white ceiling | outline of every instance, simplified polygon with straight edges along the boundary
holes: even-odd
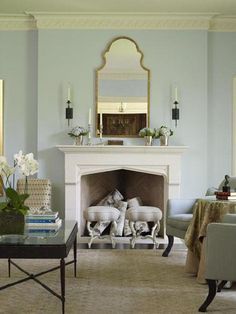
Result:
[[[0,14],[24,14],[24,12],[51,12],[82,13],[87,12],[91,13],[96,12],[124,12],[141,13],[145,12],[158,13],[211,13],[226,15],[236,15],[236,0],[0,0]]]

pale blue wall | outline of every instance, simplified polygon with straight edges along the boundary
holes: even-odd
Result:
[[[222,180],[225,174],[231,175],[232,157],[232,124],[233,82],[233,78],[236,74],[236,33],[209,33],[209,86],[208,117],[208,128],[209,132],[208,153],[208,169],[209,181],[212,186],[217,186],[218,182]]]
[[[40,163],[40,177],[49,177],[53,183],[53,207],[61,211],[64,206],[64,155],[56,149],[54,145],[73,143],[67,134],[68,129],[65,117],[65,105],[67,93],[67,83],[70,82],[72,89],[72,100],[74,108],[74,117],[73,124],[87,125],[89,107],[94,109],[95,69],[102,64],[101,53],[107,45],[114,37],[125,35],[135,40],[144,54],[144,65],[151,70],[151,127],[158,127],[164,124],[174,127],[171,117],[171,87],[176,83],[179,89],[180,120],[170,144],[189,146],[189,150],[183,155],[182,197],[202,196],[209,185],[213,185],[222,175],[230,171],[231,138],[230,131],[232,84],[228,87],[235,69],[236,44],[232,44],[236,34],[217,34],[204,31],[165,31],[149,30],[145,31],[79,30],[40,30],[32,32],[0,32],[1,45],[0,56],[0,77],[5,79],[5,126],[6,152],[9,156],[20,148],[27,152],[37,152]],[[217,146],[218,134],[217,117],[222,120],[221,126],[224,130],[221,140],[221,149]],[[143,139],[124,139],[126,143],[141,144]],[[211,158],[219,154],[217,162],[211,163]],[[223,102],[228,104],[225,111],[221,106]],[[224,136],[228,139],[223,141]]]
[[[12,156],[21,149],[25,152],[32,152],[37,155],[37,31],[0,31],[0,78],[4,80],[4,131],[5,153],[10,160],[12,160]]]

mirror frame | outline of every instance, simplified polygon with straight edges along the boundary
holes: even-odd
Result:
[[[143,60],[144,56],[138,45],[132,38],[125,36],[118,36],[120,37],[116,37],[109,42],[105,49],[102,53],[102,65],[95,70],[96,75],[95,78],[95,101],[96,105],[95,120],[95,129],[96,137],[99,137],[98,130],[99,128],[97,120],[98,112],[98,77],[99,71],[103,69],[106,65],[106,58],[105,56],[107,52],[109,52],[111,47],[114,42],[121,39],[125,39],[130,41],[135,45],[137,52],[141,54],[140,62],[140,66],[141,66],[143,70],[147,71],[147,106],[148,106],[147,110],[146,127],[149,127],[150,123],[150,69],[146,68],[143,64]],[[103,135],[103,137],[130,137],[137,138],[139,137],[138,133],[137,135]]]
[[[3,90],[4,86],[4,81],[0,79],[0,155],[2,156],[4,152],[4,145],[3,128],[3,110],[4,92]],[[3,187],[1,183],[0,186],[0,196],[3,196]],[[2,182],[1,176],[0,179]]]

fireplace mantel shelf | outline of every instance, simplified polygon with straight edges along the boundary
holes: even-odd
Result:
[[[84,152],[88,153],[93,152],[102,153],[107,152],[111,153],[120,152],[139,153],[137,152],[148,153],[182,153],[188,149],[188,146],[142,146],[110,145],[92,145],[90,146],[86,145],[82,146],[70,145],[56,145],[57,148],[65,153],[84,153]]]

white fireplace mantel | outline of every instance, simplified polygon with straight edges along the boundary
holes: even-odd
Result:
[[[101,146],[97,145],[87,146],[65,145],[58,145],[57,148],[65,154],[65,217],[68,219],[76,219],[80,227],[81,213],[81,195],[80,184],[81,176],[96,173],[122,169],[127,170],[148,173],[156,175],[160,175],[164,177],[167,187],[167,193],[166,198],[180,198],[181,176],[181,155],[189,148],[185,146],[121,146],[111,145]]]

